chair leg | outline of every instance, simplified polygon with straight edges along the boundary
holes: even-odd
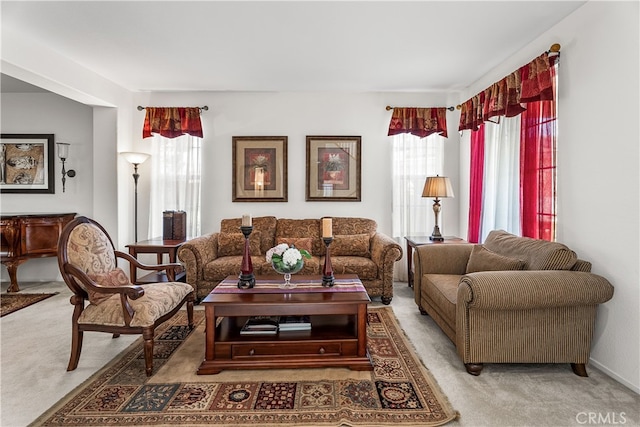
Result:
[[[81,352],[83,340],[83,333],[78,324],[78,320],[84,308],[84,300],[73,295],[70,302],[74,305],[74,310],[72,318],[72,340],[71,353],[68,366],[66,371],[71,371],[76,369],[78,364]]]
[[[188,324],[189,328],[193,330],[194,324],[194,315],[193,317],[194,311],[194,302],[190,299],[187,303]]]
[[[154,328],[152,327],[150,328],[146,328],[143,330],[144,348],[144,354],[146,375],[151,377],[153,369],[153,359],[154,337]]]
[[[76,369],[79,362],[82,347],[83,337],[83,331],[80,330],[77,324],[75,324],[72,329],[72,342],[70,359],[68,364],[67,371],[71,371]]]

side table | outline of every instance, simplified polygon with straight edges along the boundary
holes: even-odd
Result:
[[[129,250],[129,254],[136,258],[139,253],[155,253],[157,256],[157,264],[163,264],[164,254],[168,254],[169,262],[173,263],[177,262],[177,252],[182,243],[186,242],[188,239],[180,240],[165,240],[160,237],[150,239],[126,245]],[[140,284],[162,282],[169,281],[165,272],[154,272],[146,275],[138,279],[137,274],[137,269],[131,264],[130,271],[130,276],[132,284]],[[184,271],[180,272],[176,272],[175,281],[182,281],[186,273]]]
[[[408,282],[409,287],[413,287],[413,283],[414,275],[412,267],[413,257],[413,249],[419,246],[434,244],[465,244],[469,242],[461,238],[453,236],[444,236],[444,241],[436,241],[430,240],[429,236],[405,236],[407,253]]]

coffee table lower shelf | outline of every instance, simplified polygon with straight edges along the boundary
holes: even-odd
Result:
[[[292,331],[280,332],[274,335],[263,335],[241,336],[238,331],[247,317],[228,317],[223,319],[216,329],[216,339],[213,359],[204,360],[197,371],[199,375],[215,374],[227,369],[264,369],[342,367],[360,371],[374,369],[367,349],[362,357],[358,355],[359,343],[356,333],[356,316],[312,316],[313,328],[307,331]]]

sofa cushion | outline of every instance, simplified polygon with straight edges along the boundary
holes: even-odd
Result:
[[[493,230],[489,234],[484,242],[484,246],[488,249],[492,251],[503,255],[520,259],[525,262],[525,269],[530,270],[570,270],[577,261],[577,257],[576,253],[563,244],[556,242],[552,242],[513,235],[503,230]]]
[[[495,253],[486,248],[482,245],[474,245],[466,267],[466,274],[483,271],[521,270],[526,266],[524,262],[516,258],[509,257]]]
[[[369,258],[354,256],[335,256],[331,255],[331,263],[334,274],[357,274],[361,280],[375,280],[378,276],[378,266]],[[324,257],[319,268],[321,273],[324,265]]]
[[[124,271],[121,268],[117,267],[113,270],[105,273],[92,274],[88,274],[89,278],[98,284],[105,287],[110,287],[131,286],[132,284]],[[97,305],[117,294],[112,294],[100,292],[95,292],[87,289],[87,292],[90,303]]]
[[[377,228],[377,223],[371,219],[355,217],[333,217],[332,220],[333,235],[344,235],[369,234],[371,238],[376,234]]]
[[[308,237],[300,238],[296,238],[278,237],[276,240],[276,244],[284,243],[290,246],[294,246],[298,249],[303,249],[309,252],[309,254],[313,255],[312,244],[312,238]],[[305,263],[307,260],[305,258]]]
[[[218,282],[229,276],[239,276],[241,272],[241,267],[243,256],[239,255],[216,258],[205,265],[203,269],[203,275],[205,280]],[[264,256],[260,255],[261,256],[251,256],[252,266],[254,271],[254,275],[267,274],[271,271],[271,264],[267,263]]]
[[[351,256],[370,257],[370,238],[369,234],[355,234],[353,235],[335,235],[330,247],[331,255],[340,256]]]
[[[312,254],[320,256],[325,254],[324,244],[321,239],[321,223],[319,219],[294,219],[278,218],[275,235],[276,242],[278,238],[312,238]]]
[[[218,238],[218,256],[226,256],[243,255],[244,250],[245,238],[242,233],[236,233],[220,232]],[[261,247],[261,231],[253,231],[249,237],[250,255],[255,256],[262,254]]]
[[[261,243],[260,245],[261,253],[266,253],[270,248],[274,246],[277,219],[273,216],[265,216],[263,217],[256,217],[252,218],[253,231],[252,234],[258,231],[261,233]],[[233,218],[229,219],[225,219],[221,220],[221,225],[220,232],[238,233],[240,229],[242,218]]]

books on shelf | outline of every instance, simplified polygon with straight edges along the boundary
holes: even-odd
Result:
[[[279,323],[279,331],[290,331],[311,330],[311,322],[309,316],[304,315],[302,316],[281,316]]]
[[[240,331],[240,335],[273,335],[279,332],[294,331],[302,331],[311,329],[311,322],[309,316],[252,316],[244,324]]]
[[[278,333],[278,328],[279,316],[253,316],[248,319],[245,323],[240,332],[241,335],[272,335]]]

